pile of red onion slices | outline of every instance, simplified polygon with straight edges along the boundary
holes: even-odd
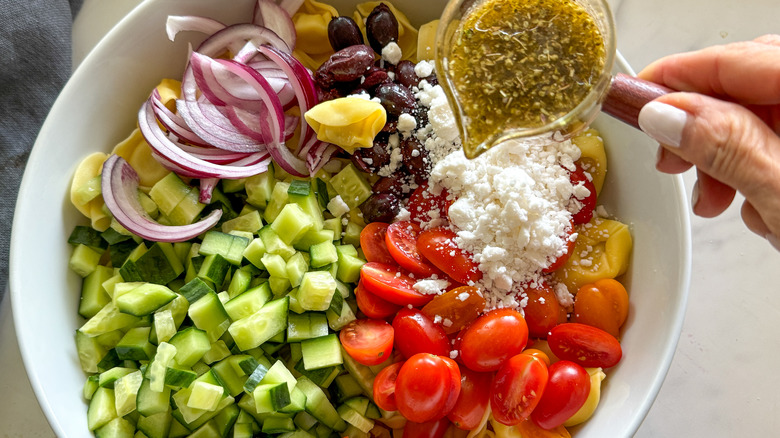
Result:
[[[311,72],[290,54],[296,43],[296,33],[291,17],[300,6],[303,0],[283,0],[278,4],[270,0],[257,0],[252,23],[226,25],[210,18],[194,16],[170,16],[167,22],[167,34],[172,41],[181,31],[196,31],[210,35],[190,55],[182,80],[180,98],[176,100],[176,112],[172,111],[164,104],[156,88],[140,109],[138,116],[139,129],[152,150],[153,156],[167,169],[185,177],[200,180],[200,202],[209,203],[216,183],[221,179],[240,179],[266,172],[272,160],[289,174],[301,177],[313,176],[339,149],[334,145],[320,141],[301,115],[319,102]],[[102,188],[107,207],[122,226],[145,239],[160,241],[184,241],[195,237],[217,223],[219,215],[213,213],[195,224],[187,226],[163,226],[150,219],[129,195],[131,185],[136,191],[138,185],[134,170],[123,160],[112,157],[103,165]],[[285,144],[295,136],[297,130],[299,140],[293,148]],[[297,113],[287,111],[298,107]]]

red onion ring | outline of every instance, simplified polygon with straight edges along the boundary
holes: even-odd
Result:
[[[275,32],[280,38],[286,42],[290,49],[294,49],[296,44],[297,36],[296,30],[293,22],[291,18],[292,15],[274,2],[269,0],[257,0],[255,5],[252,23],[258,25],[266,27]]]
[[[168,38],[172,41],[174,41],[177,34],[183,31],[194,31],[204,33],[210,35],[215,33],[225,28],[226,25],[214,19],[200,16],[174,16],[172,15],[167,17],[166,26],[166,31]]]

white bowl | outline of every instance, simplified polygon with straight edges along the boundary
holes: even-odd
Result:
[[[134,128],[137,109],[162,77],[180,77],[187,53],[185,38],[171,44],[164,33],[167,14],[191,14],[208,16],[230,23],[249,20],[254,0],[147,0],[116,26],[78,68],[51,110],[32,151],[21,186],[12,233],[10,279],[13,312],[19,344],[32,387],[51,426],[59,437],[87,437],[86,405],[81,395],[85,374],[81,371],[74,343],[74,332],[83,322],[77,313],[81,280],[66,266],[72,249],[65,240],[75,225],[86,222],[69,202],[67,194],[74,169],[83,157],[96,150],[108,151]],[[595,122],[606,141],[610,166],[602,199],[608,211],[629,224],[635,241],[630,271],[624,277],[631,296],[630,316],[623,336],[624,360],[608,373],[597,413],[574,434],[577,438],[629,437],[636,431],[656,396],[672,360],[682,325],[689,281],[690,253],[689,218],[681,178],[661,174],[654,170],[656,144],[640,133],[604,115]],[[417,25],[438,17],[445,1],[393,0]],[[342,13],[351,14],[352,1],[332,0]]]

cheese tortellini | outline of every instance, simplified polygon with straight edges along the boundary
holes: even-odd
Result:
[[[293,54],[298,59],[309,69],[315,70],[330,57],[333,51],[328,38],[328,24],[332,18],[339,15],[335,7],[313,0],[305,0],[297,12],[292,18],[297,34],[296,46]]]
[[[344,97],[320,103],[305,113],[304,117],[317,134],[318,139],[322,141],[332,143],[342,148],[352,154],[357,148],[369,148],[373,146],[373,139],[385,125],[387,116],[384,108],[380,103],[358,97]]]
[[[607,159],[603,139],[599,136],[599,132],[592,128],[572,138],[572,142],[581,150],[581,156],[579,162],[585,171],[591,174],[597,195],[601,192],[607,172]]]

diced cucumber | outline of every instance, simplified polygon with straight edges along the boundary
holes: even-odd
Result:
[[[360,269],[366,262],[358,257],[347,254],[339,253],[337,262],[338,266],[337,275],[337,279],[345,283],[357,283],[360,277]]]
[[[282,255],[281,256],[286,260],[293,256],[296,251],[293,247],[285,242],[269,224],[261,229],[258,233],[259,238],[261,239],[265,247],[267,253]]]
[[[283,298],[271,301],[265,304],[260,310],[249,316],[235,321],[229,326],[228,330],[235,341],[240,350],[245,351],[259,346],[280,332],[286,329],[289,300],[286,296]]]
[[[230,298],[234,298],[244,292],[248,289],[252,279],[252,273],[247,269],[242,268],[235,271],[234,272],[227,290]]]
[[[115,292],[115,302],[116,306],[121,312],[136,316],[144,316],[152,314],[155,311],[164,306],[176,298],[177,294],[165,286],[159,284],[149,283],[144,283],[117,297]]]
[[[365,417],[369,419],[377,420],[382,418],[382,415],[377,405],[371,402],[370,401],[367,407]]]
[[[367,433],[374,427],[374,422],[366,418],[355,410],[350,406],[346,404],[342,404],[337,410],[341,418],[346,422],[354,426],[363,432]]]
[[[284,258],[277,254],[272,254],[268,253],[263,256],[261,260],[266,269],[272,277],[283,278],[287,278],[286,262]]]
[[[354,410],[361,415],[365,416],[367,411],[370,400],[366,397],[359,396],[357,397],[353,397],[344,401],[343,404],[348,406]]]
[[[347,301],[343,301],[342,304],[341,313],[337,315],[335,312],[328,310],[326,314],[330,328],[336,331],[340,330],[350,322],[356,319],[356,317],[352,309],[349,305]]]
[[[214,342],[223,335],[230,325],[230,319],[216,293],[210,292],[205,295],[189,306],[188,315],[196,327],[205,331],[210,342]]]
[[[224,341],[220,339],[215,342],[211,343],[211,348],[206,352],[202,358],[204,363],[209,364],[219,361],[231,355],[230,351]]]
[[[199,376],[196,372],[192,370],[181,369],[172,367],[168,367],[165,371],[165,379],[164,381],[165,385],[174,388],[186,388]]]
[[[262,308],[262,306],[270,300],[272,294],[269,284],[266,282],[247,291],[237,296],[223,305],[230,318],[234,321],[248,317]]]
[[[285,434],[278,435],[279,438],[319,438],[315,435],[314,435],[309,432],[302,430],[296,430],[296,431],[284,433]]]
[[[211,411],[214,411],[218,405],[225,389],[221,386],[206,382],[196,380],[190,388],[191,392],[187,402],[187,406],[194,409],[199,409]]]
[[[197,301],[206,294],[210,292],[214,292],[214,289],[206,283],[200,278],[195,278],[190,281],[180,288],[179,293],[186,298],[189,303],[193,303]]]
[[[331,178],[330,183],[335,190],[349,207],[351,209],[357,207],[370,197],[372,193],[371,187],[356,168],[351,163]]]
[[[104,387],[114,389],[114,384],[117,380],[126,375],[136,371],[136,369],[132,368],[116,366],[109,369],[101,373],[100,372],[98,383],[100,387]]]
[[[344,351],[342,351],[343,364],[345,368],[362,389],[364,394],[373,394],[373,386],[375,375],[370,368],[355,361],[349,354]]]
[[[97,365],[98,372],[104,372],[112,368],[122,365],[124,361],[120,360],[117,355],[115,350],[112,347],[104,356]]]
[[[153,332],[156,343],[165,342],[169,341],[175,334],[177,329],[175,320],[174,320],[172,311],[169,308],[164,310],[159,310],[154,313],[153,327]]]
[[[295,314],[288,315],[287,338],[287,342],[296,342],[312,338],[324,336],[328,334],[328,325],[326,317],[323,313],[315,312],[307,312],[299,315]]]
[[[263,364],[258,364],[255,368],[249,375],[243,386],[243,390],[247,393],[251,394],[254,390],[260,383],[265,376],[267,372],[269,367]]]
[[[95,431],[95,438],[132,438],[135,432],[135,428],[132,423],[125,419],[120,417],[113,419]]]
[[[98,372],[98,364],[103,358],[107,352],[106,348],[99,344],[97,337],[88,336],[79,330],[77,330],[75,334],[77,351],[82,370],[87,373],[94,373]]]
[[[95,392],[99,387],[99,375],[89,375],[85,381],[82,392],[83,396],[86,400],[91,400]]]
[[[99,312],[111,299],[102,284],[113,276],[113,269],[102,265],[97,265],[93,271],[85,277],[82,286],[78,312],[83,318],[90,318]]]
[[[224,281],[230,270],[231,263],[219,254],[210,254],[205,257],[197,273],[197,276],[212,283],[218,288]]]
[[[237,371],[241,371],[241,374],[238,373],[232,363],[232,359],[236,356],[229,356],[212,366],[212,371],[218,375],[225,388],[231,396],[235,397],[242,393],[247,377],[243,372],[239,366]]]
[[[265,208],[271,198],[275,181],[273,168],[269,167],[268,171],[251,177],[247,178],[245,182],[245,188],[247,196],[247,202],[250,204],[260,208]]]
[[[259,211],[254,210],[227,221],[222,224],[222,232],[228,233],[232,231],[245,231],[251,233],[256,233],[264,225]]]
[[[233,435],[230,436],[230,438],[253,438],[252,424],[240,423],[234,426],[233,431]]]
[[[273,296],[277,298],[283,296],[290,290],[291,286],[290,280],[285,277],[270,276],[268,280],[269,285],[271,289]]]
[[[230,431],[235,425],[240,413],[240,409],[234,404],[230,404],[218,412],[212,421],[216,427],[221,437],[228,437]]]
[[[82,244],[78,244],[74,249],[69,260],[69,268],[81,277],[86,277],[95,270],[99,263],[102,253]]]
[[[265,413],[274,412],[290,404],[290,395],[288,387],[285,383],[268,383],[257,385],[253,392],[253,396],[255,401],[255,408],[258,413]]]
[[[264,211],[264,220],[268,223],[273,223],[279,213],[288,202],[288,191],[290,184],[282,181],[277,181],[274,185],[271,194]]]
[[[337,401],[342,402],[350,398],[356,397],[364,394],[363,388],[358,383],[356,379],[349,373],[345,373],[336,377],[334,381],[335,383],[335,396]]]
[[[313,245],[324,242],[332,242],[338,238],[332,230],[328,229],[319,229],[321,230],[311,229],[301,236],[293,245],[294,248],[300,251],[308,252]]]
[[[115,345],[115,350],[120,360],[134,360],[138,361],[151,359],[154,355],[156,348],[149,342],[149,334],[152,327],[136,327],[128,330],[121,340]]]
[[[270,226],[286,244],[290,245],[308,231],[314,228],[314,220],[297,204],[286,204],[281,210]]]
[[[216,231],[208,231],[204,236],[199,252],[202,255],[219,255],[229,262],[234,265],[240,265],[245,250],[251,241],[244,237],[233,234],[224,233]]]
[[[334,380],[344,369],[340,366],[333,366],[309,370],[306,369],[302,360],[301,360],[295,365],[294,369],[302,375],[306,377],[319,386],[323,388],[328,388]]]
[[[167,409],[164,411],[146,416],[141,415],[136,424],[137,429],[149,438],[168,438],[173,420],[170,414],[170,405],[167,405]]]
[[[293,388],[292,392],[290,393],[291,403],[284,407],[279,410],[280,412],[291,413],[295,413],[299,412],[304,411],[305,407],[306,397],[304,393],[298,388]]]
[[[184,267],[170,243],[158,242],[151,246],[148,250],[143,251],[144,246],[139,245],[139,255],[131,254],[122,266],[120,272],[123,278],[127,281],[141,281],[159,284],[167,284],[184,271]]]
[[[180,331],[170,339],[169,343],[176,348],[175,362],[184,367],[190,367],[202,358],[205,353],[211,349],[211,343],[206,332],[196,327],[189,327]]]
[[[120,312],[120,311],[113,303],[109,302],[95,315],[87,321],[79,330],[82,333],[89,336],[96,336],[116,330],[123,329],[136,325],[140,319],[138,317]]]
[[[326,426],[337,431],[344,431],[347,425],[330,402],[322,389],[305,376],[303,376],[298,379],[296,387],[300,389],[306,396],[306,411]]]
[[[309,430],[313,428],[317,423],[317,419],[312,416],[308,412],[302,411],[296,414],[294,418],[294,422],[300,429],[305,430]]]
[[[341,352],[341,346],[337,334],[332,334],[312,339],[308,339],[301,342],[301,348],[305,370],[313,370],[342,364],[343,360]]]
[[[261,269],[265,269],[262,263],[262,257],[266,252],[266,248],[264,242],[260,237],[253,239],[244,251],[243,256],[248,261],[254,266]]]
[[[297,295],[298,301],[302,308],[307,310],[324,311],[328,309],[334,292],[336,291],[336,282],[332,275],[325,271],[309,271],[303,277]]]
[[[176,205],[171,213],[167,215],[167,217],[171,225],[185,225],[193,223],[196,218],[205,209],[205,204],[199,202],[199,190],[195,188],[191,188],[184,198]]]
[[[295,424],[292,418],[286,417],[269,417],[263,422],[262,429],[262,433],[273,434],[277,434],[286,432],[290,432],[295,430]]]
[[[115,404],[115,398],[113,389],[100,387],[94,393],[89,405],[87,416],[88,426],[89,430],[93,431],[108,423],[115,418],[117,418],[117,414]]]
[[[303,254],[299,252],[294,255],[287,261],[285,269],[286,271],[286,276],[289,280],[292,287],[298,287],[304,274],[308,270],[309,264],[306,260]]]
[[[326,241],[315,244],[310,247],[310,254],[311,258],[310,265],[314,268],[319,268],[337,262],[339,258],[336,248],[331,241]]]
[[[162,391],[158,391],[152,390],[150,379],[143,379],[138,391],[136,399],[136,408],[140,415],[145,416],[149,416],[161,413],[167,413],[170,408],[170,400],[171,388],[165,386]]]
[[[136,409],[136,403],[137,395],[141,385],[144,380],[141,371],[137,370],[121,377],[114,382],[115,406],[118,417],[123,417]]]
[[[162,213],[169,216],[174,209],[187,195],[190,191],[191,187],[185,184],[175,173],[171,172],[153,185],[149,193],[150,198],[155,202]]]
[[[344,231],[342,235],[342,242],[346,244],[351,244],[355,246],[359,246],[359,237],[363,228],[364,227],[354,222],[348,222]]]

